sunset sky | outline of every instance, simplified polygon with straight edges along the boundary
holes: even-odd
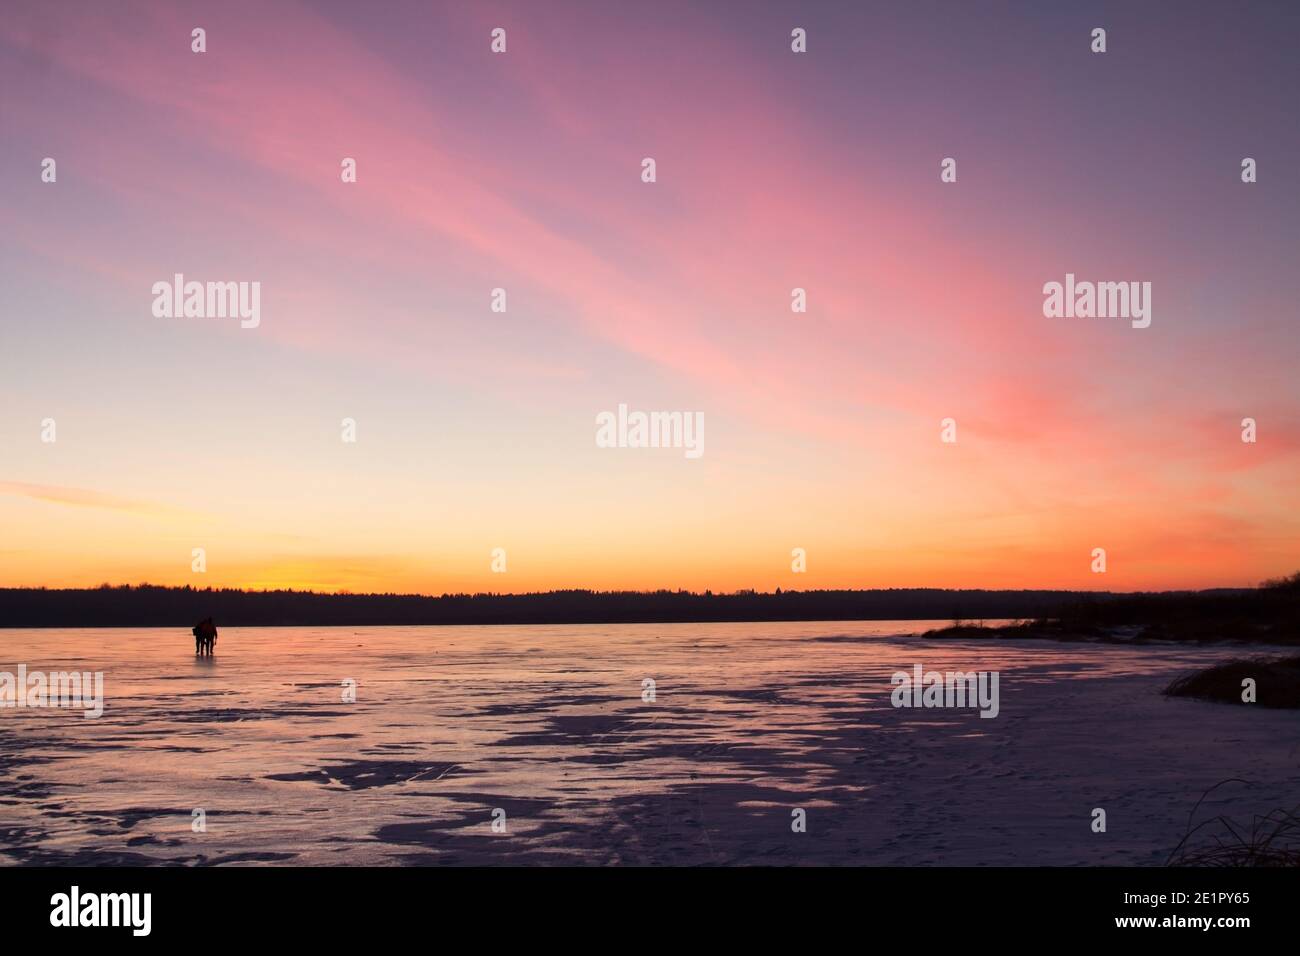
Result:
[[[86,586],[107,582],[427,592],[559,588],[1077,587],[1119,590],[1249,584],[1300,569],[1300,350],[1298,326],[1300,5],[1127,3],[1070,10],[1048,3],[388,3],[18,4],[0,15],[0,585]],[[1042,286],[1069,273],[1090,281],[1151,281],[1153,321],[1143,330],[1123,319],[1044,318]],[[179,272],[194,280],[261,282],[261,327],[230,319],[153,317],[151,287]],[[704,413],[705,451],[597,448],[595,417],[619,406]],[[807,29],[808,53],[790,51],[791,28]],[[1107,53],[1089,51],[1092,28],[1107,28]],[[942,158],[957,159],[958,182],[940,183]],[[1242,157],[1257,159],[1259,182],[1241,182]],[[792,288],[807,289],[808,313],[791,313]],[[507,53],[489,51],[492,28],[507,29]],[[1258,443],[1241,442],[1242,418],[1258,420]],[[508,312],[489,310],[492,288],[508,290]],[[340,182],[342,158],[357,159],[357,183]],[[207,30],[207,53],[191,53],[192,28]],[[57,160],[57,183],[41,182],[42,158]],[[807,549],[807,573],[791,573],[794,547]],[[641,182],[642,158],[657,160],[657,182]],[[505,548],[508,572],[491,572],[490,552]],[[1095,547],[1107,549],[1107,573],[1090,571]],[[940,442],[940,420],[951,417],[959,440]],[[340,440],[344,417],[357,420],[357,442]],[[191,549],[202,547],[208,572],[191,572]]]

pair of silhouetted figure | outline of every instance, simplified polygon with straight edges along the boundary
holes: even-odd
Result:
[[[196,641],[196,655],[201,656],[205,655],[212,656],[215,642],[217,636],[217,630],[210,616],[201,621],[191,629]]]

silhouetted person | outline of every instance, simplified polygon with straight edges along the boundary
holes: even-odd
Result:
[[[217,631],[211,617],[207,617],[194,626],[192,632],[196,639],[196,655],[203,656],[206,652],[206,656],[212,656],[217,635]]]

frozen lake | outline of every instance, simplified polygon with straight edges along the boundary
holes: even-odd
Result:
[[[187,629],[0,630],[0,671],[103,671],[105,704],[98,720],[68,709],[0,709],[0,861],[7,863],[595,864],[1160,864],[1177,843],[1202,792],[1229,777],[1249,781],[1219,788],[1196,819],[1226,812],[1243,818],[1296,804],[1300,793],[1300,740],[1296,713],[1163,698],[1163,685],[1186,670],[1268,649],[922,640],[906,634],[947,622],[820,622],[519,627],[221,628],[215,659],[196,660]],[[894,709],[889,675],[917,664],[928,670],[999,672],[1000,708],[994,720],[973,709]],[[1094,807],[1107,811],[1106,833],[1091,830]]]

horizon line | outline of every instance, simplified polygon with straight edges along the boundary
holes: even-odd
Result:
[[[923,591],[945,593],[992,593],[1019,594],[1030,593],[1096,595],[1140,595],[1191,594],[1222,591],[1247,591],[1258,590],[1280,582],[1274,579],[1247,586],[1225,585],[1201,588],[1183,588],[1122,590],[1057,587],[987,588],[978,587],[960,588],[929,586],[846,588],[778,588],[772,591],[743,588],[727,591],[707,589],[701,591],[682,588],[614,589],[603,590],[586,587],[555,588],[537,591],[447,591],[441,592],[320,590],[292,588],[260,588],[229,586],[164,585],[147,582],[114,584],[106,583],[84,587],[26,586],[0,585],[0,592],[52,592],[56,593],[135,590],[191,591],[201,593],[237,593],[250,595],[293,594],[321,597],[393,597],[435,599],[459,597],[519,598],[553,595],[586,594],[595,596],[630,595],[673,595],[706,598],[737,597],[774,597],[798,594],[862,594]]]

